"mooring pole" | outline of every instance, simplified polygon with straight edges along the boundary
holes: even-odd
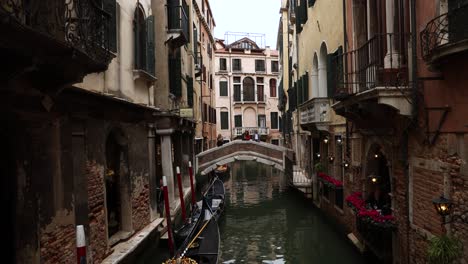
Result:
[[[189,165],[188,163],[189,169],[190,182],[191,188],[191,194],[192,202],[192,206],[194,206],[196,202],[195,194],[194,181],[193,174],[193,170],[191,161],[189,161]]]
[[[176,169],[178,184],[179,193],[180,199],[181,211],[182,217],[182,221],[185,222],[186,220],[186,210],[185,206],[183,189],[182,180],[179,166],[177,166]]]
[[[166,218],[168,237],[168,243],[169,249],[171,256],[174,256],[174,252],[175,247],[172,232],[171,216],[169,202],[169,197],[166,176],[163,176],[163,186],[164,200],[165,206]]]

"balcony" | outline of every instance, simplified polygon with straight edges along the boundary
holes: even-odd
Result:
[[[106,70],[112,56],[110,50],[110,27],[115,15],[105,11],[92,0],[59,1],[19,0],[0,0],[0,31],[4,37],[0,41],[1,52],[3,57],[2,64],[9,67],[2,67],[2,75],[11,77],[20,72],[28,74],[33,78],[40,79],[46,87],[52,82],[57,85],[80,82],[86,74]]]
[[[301,115],[300,122],[301,126],[305,129],[320,130],[326,130],[327,126],[330,121],[330,98],[314,98],[310,100],[299,106],[300,112],[300,117]]]
[[[168,40],[165,42],[169,42],[173,48],[177,48],[184,45],[189,42],[189,26],[188,11],[189,9],[184,0],[182,0],[183,5],[166,5],[167,10],[168,22]]]
[[[358,49],[337,56],[333,59],[342,61],[346,68],[345,70],[338,70],[337,72],[344,72],[344,75],[340,74],[336,77],[338,85],[334,98],[337,102],[332,106],[338,114],[353,119],[369,120],[373,118],[385,120],[389,114],[398,114],[404,116],[411,116],[411,110],[410,91],[409,87],[407,62],[408,54],[408,34],[392,34],[380,34],[373,37]]]
[[[267,127],[236,127],[233,129],[233,133],[234,137],[238,137],[243,135],[246,131],[248,131],[252,138],[255,133],[256,130],[260,137],[261,136],[267,136],[269,133],[269,128]]]
[[[468,23],[468,5],[465,4],[435,18],[426,24],[426,28],[420,33],[421,43],[421,48],[423,57],[428,63],[433,64],[440,60],[441,58],[468,50],[468,29],[466,26]]]
[[[266,104],[266,96],[263,94],[257,94],[257,96],[244,94],[242,98],[241,99],[241,95],[238,93],[234,93],[234,104],[258,104],[263,105],[261,104]]]

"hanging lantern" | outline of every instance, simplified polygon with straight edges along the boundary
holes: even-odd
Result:
[[[335,158],[333,155],[330,155],[328,158],[329,162],[332,163],[334,162]]]
[[[323,140],[324,144],[328,144],[329,139],[327,138],[329,137],[325,137]]]
[[[438,198],[432,200],[433,204],[438,214],[444,217],[450,214],[452,209],[453,204],[452,201],[446,198],[442,195]]]
[[[343,163],[343,167],[346,169],[349,169],[350,165],[348,161],[346,159]]]
[[[343,144],[342,143],[342,137],[340,136],[336,136],[336,143],[339,145]]]

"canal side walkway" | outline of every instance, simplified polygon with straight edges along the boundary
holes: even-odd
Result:
[[[102,264],[107,264],[130,263],[136,258],[137,258],[139,253],[151,243],[160,243],[160,241],[164,240],[164,235],[167,234],[167,222],[165,218],[157,218],[144,228],[135,234],[126,241],[119,243],[112,248],[113,253],[103,260]],[[179,199],[176,199],[171,207],[171,221],[177,221],[177,216],[181,213],[181,208]],[[184,199],[186,203],[190,200],[191,194],[190,188],[184,188]]]

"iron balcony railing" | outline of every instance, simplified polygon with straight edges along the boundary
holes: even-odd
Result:
[[[111,57],[109,50],[109,34],[110,22],[113,15],[107,12],[93,0],[64,0],[60,1],[56,0],[0,0],[0,20],[4,22],[16,23],[26,30],[31,30],[75,49],[85,54],[97,63],[107,65]]]
[[[313,98],[300,106],[300,113],[301,117],[300,122],[302,125],[314,123],[328,122],[330,121],[329,112],[330,106],[330,102],[329,98]]]
[[[234,103],[265,103],[266,97],[265,95],[257,95],[257,98],[249,96],[244,96],[243,100],[241,99],[240,94],[236,93],[234,95]],[[256,99],[258,100],[255,100]]]
[[[188,8],[188,6],[187,8],[184,0],[181,1],[185,4],[181,5],[169,5],[167,6],[168,14],[168,30],[171,31],[178,31],[180,30],[187,40],[188,39],[189,33],[189,31]]]
[[[440,48],[448,46],[468,39],[468,3],[458,8],[452,10],[435,18],[428,22],[424,30],[420,34],[422,55],[425,60],[429,60],[434,51]]]
[[[252,138],[256,131],[260,136],[264,136],[269,134],[269,128],[267,127],[235,127],[233,130],[234,137],[235,136],[242,136],[247,130]]]
[[[408,80],[407,75],[408,42],[409,34],[397,33],[385,33],[376,35],[359,48],[337,56],[333,60],[339,60],[346,69],[339,69],[336,71],[337,87],[335,96],[342,94],[352,94],[362,92],[377,87],[395,87],[407,85]]]

